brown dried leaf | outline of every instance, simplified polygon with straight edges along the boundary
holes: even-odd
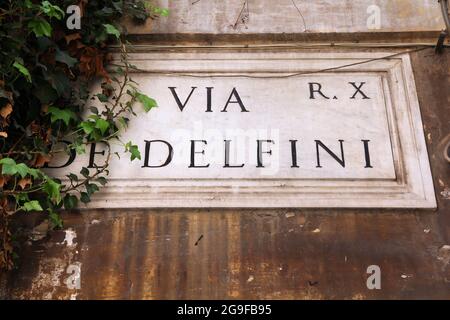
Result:
[[[11,180],[11,176],[4,176],[0,175],[0,187],[2,188]],[[1,203],[0,205],[1,207]]]
[[[7,211],[8,205],[8,201],[7,197],[4,197],[0,199],[0,206],[3,210]]]
[[[30,124],[30,127],[29,127],[32,133],[36,135],[40,134],[41,128],[41,126],[34,121]]]
[[[83,17],[85,12],[85,6],[87,5],[88,1],[89,0],[81,0],[78,3],[79,8],[80,6],[80,13],[81,17]]]
[[[40,59],[41,63],[42,63],[45,65],[52,65],[52,66],[56,64],[55,54],[56,52],[54,48],[49,48],[45,53],[41,54]]]
[[[22,189],[22,190],[26,189],[27,186],[31,186],[32,184],[32,182],[31,178],[24,178],[19,180],[18,184]]]
[[[80,33],[73,33],[75,34],[66,35],[65,38],[67,44],[68,44],[73,41],[76,40],[82,39],[81,38],[81,37]]]
[[[49,105],[46,104],[41,106],[41,111],[43,114],[47,114],[48,113]]]
[[[13,109],[13,108],[11,103],[7,103],[4,107],[1,108],[0,112],[0,116],[5,119],[12,113]]]
[[[80,57],[80,61],[79,68],[81,72],[85,77],[90,78],[94,76],[100,76],[104,78],[107,82],[111,81],[108,74],[104,67],[106,55],[98,49],[94,47],[85,47]]]
[[[42,168],[46,164],[50,162],[51,158],[51,156],[50,155],[42,154],[38,154],[36,158],[34,166],[38,168]]]
[[[48,144],[50,144],[51,140],[52,129],[50,128],[48,128],[45,133],[44,137],[44,141]]]
[[[6,182],[4,177],[2,176],[0,176],[0,188],[4,188],[2,187],[4,186]]]

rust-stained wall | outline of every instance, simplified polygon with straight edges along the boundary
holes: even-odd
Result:
[[[23,258],[19,269],[2,277],[1,296],[9,298],[98,299],[216,299],[291,298],[300,299],[429,298],[450,299],[450,164],[443,159],[443,147],[450,139],[450,50],[439,56],[431,49],[411,54],[439,207],[438,211],[390,210],[224,210],[220,209],[188,210],[101,210],[65,214],[65,230],[51,233],[47,238],[29,243],[21,252]],[[366,286],[366,268],[373,264],[380,265],[382,274],[382,290],[368,290]],[[68,265],[81,265],[81,289],[68,289],[64,281],[70,276],[66,272]]]

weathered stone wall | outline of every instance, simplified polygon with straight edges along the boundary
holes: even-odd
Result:
[[[170,9],[170,17],[151,22],[145,27],[135,27],[132,31],[140,33],[175,34],[233,34],[242,33],[246,34],[297,33],[326,33],[371,32],[401,32],[438,31],[443,28],[443,21],[437,0],[319,0],[312,1],[296,0],[226,0],[199,0],[179,1],[159,0],[154,2]],[[372,4],[380,7],[381,19],[380,29],[368,30],[367,25],[368,9]]]
[[[1,277],[3,283],[1,295],[8,298],[97,299],[164,299],[285,298],[306,299],[310,298],[347,299],[450,298],[450,164],[444,160],[443,149],[450,136],[450,50],[437,56],[432,48],[411,55],[438,204],[437,211],[406,210],[304,209],[250,210],[217,209],[99,210],[65,213],[65,230],[53,232],[41,240],[38,227],[35,240],[23,247],[21,264],[17,270]],[[249,1],[250,21],[236,29],[231,28],[245,1],[223,1],[201,0],[195,1],[168,1],[173,13],[169,19],[155,22],[151,31],[161,35],[160,40],[168,33],[176,34],[170,41],[196,46],[199,42],[189,42],[193,33],[203,34],[200,43],[211,41],[224,34],[257,33],[304,33],[302,21],[291,1]],[[358,33],[365,32],[365,15],[368,1],[323,1],[296,1],[304,17],[309,31],[328,36],[330,32]],[[373,32],[373,40],[382,32],[411,32],[409,41],[425,30],[435,34],[443,27],[437,1],[380,1],[369,1],[378,4],[384,13],[382,30]],[[366,286],[366,268],[373,264],[380,265],[382,272],[382,290],[368,290]],[[69,289],[64,282],[70,277],[66,270],[70,265],[81,267],[81,287]],[[40,219],[30,216],[23,220],[30,226],[39,225]],[[145,37],[139,37],[141,43],[146,43]],[[431,37],[425,41],[434,42]]]

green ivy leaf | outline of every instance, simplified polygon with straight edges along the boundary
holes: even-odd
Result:
[[[68,94],[71,90],[72,85],[73,85],[68,77],[65,73],[61,71],[57,71],[53,73],[46,76],[46,79],[51,86],[51,88],[55,90],[59,96],[64,96]],[[40,87],[37,89],[40,90]]]
[[[115,36],[118,40],[120,36],[120,31],[114,26],[110,24],[104,24],[103,26],[105,27],[106,33]]]
[[[55,55],[55,60],[62,63],[66,64],[67,66],[71,68],[75,66],[78,62],[78,60],[72,57],[67,53],[58,49],[57,48]]]
[[[22,64],[17,61],[15,61],[13,65],[22,75],[24,75],[28,82],[32,83],[31,75],[28,69]]]
[[[51,179],[48,179],[45,184],[44,183],[43,189],[48,195],[53,203],[58,204],[61,202],[61,194],[60,190],[61,188],[61,184],[60,184],[55,181]]]
[[[32,4],[31,0],[25,0],[24,4],[26,8],[31,9],[33,6],[33,2]]]
[[[48,108],[48,112],[51,116],[51,122],[54,123],[59,120],[61,120],[67,125],[69,125],[71,119],[72,119],[76,120],[77,118],[76,114],[72,111],[68,109],[60,109],[56,107],[52,106]]]
[[[23,163],[20,163],[16,165],[16,169],[18,174],[23,178],[30,174],[30,169],[27,165]]]
[[[43,209],[40,204],[39,201],[34,200],[32,201],[31,201],[24,203],[22,207],[25,211],[29,212],[30,211],[43,211]]]
[[[53,5],[48,1],[43,1],[40,8],[48,17],[53,18],[60,20],[65,16],[65,12],[58,6],[57,5]]]
[[[88,135],[92,133],[95,128],[95,123],[89,121],[85,121],[81,123],[80,126],[84,131]]]
[[[59,229],[63,228],[63,222],[59,214],[56,212],[50,209],[49,210],[49,220],[52,229],[59,228]]]
[[[5,158],[1,160],[0,161],[0,165],[2,165],[2,174],[7,175],[12,175],[19,174],[22,179],[28,175],[29,175],[36,179],[41,177],[44,175],[43,174],[40,170],[32,168],[29,168],[25,163],[21,163],[17,164],[13,159],[9,158]]]
[[[131,141],[125,145],[125,151],[131,153],[131,161],[133,161],[136,159],[142,160],[141,159],[141,154],[137,145],[133,145]]]
[[[109,122],[105,120],[100,118],[95,123],[95,128],[99,129],[101,132],[103,136],[108,129],[109,129],[110,125],[110,123]]]
[[[156,100],[153,99],[144,94],[138,92],[136,95],[137,100],[142,103],[143,106],[145,111],[148,112],[152,109],[158,106]]]
[[[86,178],[88,178],[90,173],[89,174],[89,170],[85,167],[83,167],[80,172],[80,174],[81,174]]]
[[[107,179],[104,177],[99,177],[98,179],[97,177],[97,182],[101,184],[103,186],[105,186],[107,183]]]
[[[135,160],[136,159],[142,160],[141,159],[141,154],[137,146],[136,147],[135,145],[130,148],[131,156],[131,161]]]
[[[76,152],[76,154],[81,155],[86,153],[85,145],[81,143],[75,142],[73,145]]]
[[[17,172],[17,165],[15,161],[13,159],[9,158],[5,158],[1,160],[0,161],[0,165],[2,165],[2,175],[15,175]]]
[[[120,117],[118,120],[118,123],[124,128],[126,128],[128,125],[128,121],[130,120],[124,117]]]
[[[64,205],[65,209],[70,209],[68,210],[75,208],[78,204],[78,199],[77,197],[73,195],[67,194],[64,199]]]
[[[165,8],[155,7],[154,6],[153,11],[156,15],[159,15],[163,17],[168,17],[169,15],[169,9]]]
[[[36,179],[42,177],[44,175],[40,170],[32,168],[28,168],[28,172],[32,177]]]
[[[28,194],[26,193],[21,194],[19,193],[20,194],[15,194],[14,197],[15,198],[17,203],[27,202],[30,201],[29,198]]]
[[[28,27],[36,36],[37,37],[45,36],[47,37],[51,37],[52,32],[52,28],[50,24],[45,19],[41,18],[37,17],[39,18],[34,18],[28,22]]]
[[[3,165],[16,165],[16,163],[14,159],[10,158],[4,158],[0,160],[0,164]]]
[[[89,109],[93,114],[98,115],[99,113],[99,111],[97,107],[93,106],[92,106],[90,107],[89,108]]]
[[[58,98],[58,94],[57,93],[48,82],[39,82],[35,87],[35,92],[32,93],[39,99],[42,104],[47,105],[51,104],[53,102]]]
[[[96,96],[100,102],[105,103],[109,101],[109,98],[104,94],[100,93],[96,95]]]
[[[89,203],[91,200],[90,201],[90,197],[86,192],[82,192],[80,196],[80,201],[84,203],[85,204]]]
[[[99,190],[99,187],[95,184],[87,184],[86,187],[86,191],[89,196],[90,196],[96,192],[100,191]]]
[[[70,174],[66,176],[72,181],[77,182],[78,180],[78,176],[72,173],[70,173]]]

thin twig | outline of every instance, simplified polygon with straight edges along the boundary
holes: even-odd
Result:
[[[307,30],[306,22],[302,13],[299,8],[295,2],[295,0],[291,0],[292,2],[292,3],[298,12],[303,22],[304,26],[304,32],[308,31]]]
[[[192,74],[172,72],[166,72],[152,71],[137,69],[138,72],[142,73],[160,75],[165,75],[170,76],[175,75],[180,77],[203,78],[209,78],[213,77],[224,78],[239,78],[262,79],[281,79],[290,78],[307,75],[318,74],[333,71],[364,64],[377,61],[393,58],[400,55],[422,51],[430,47],[426,46],[415,49],[399,52],[382,57],[374,58],[347,64],[339,66],[332,67],[311,71],[306,71],[293,73],[282,75],[260,76],[245,74],[226,74],[210,75]]]
[[[249,15],[248,4],[248,0],[245,0],[243,4],[242,8],[238,16],[234,25],[233,24],[233,29],[236,29],[238,25],[245,8],[247,7],[247,15]]]

